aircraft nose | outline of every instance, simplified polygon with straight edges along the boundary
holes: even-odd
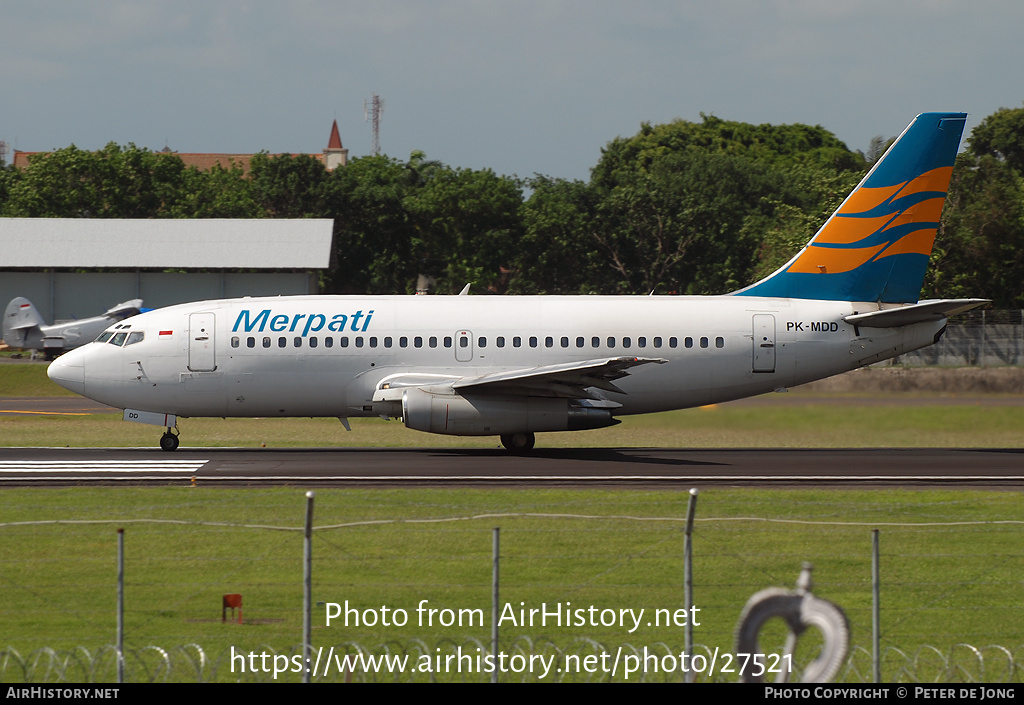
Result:
[[[75,393],[84,395],[84,365],[82,355],[73,354],[78,351],[72,351],[55,359],[47,368],[47,375],[55,383]]]

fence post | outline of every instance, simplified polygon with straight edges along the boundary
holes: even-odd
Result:
[[[696,503],[698,492],[697,488],[692,488],[688,491],[690,495],[688,503],[687,517],[684,540],[684,605],[690,618],[687,619],[685,630],[685,652],[688,662],[692,663],[693,649],[693,628],[692,624],[693,606],[692,544],[692,532],[695,514]],[[685,675],[685,681],[691,684],[694,680],[694,672],[688,668]]]
[[[124,682],[124,528],[117,528],[117,616],[116,623],[117,681],[120,684]]]
[[[494,527],[493,532],[492,586],[492,616],[491,653],[493,661],[490,682],[498,683],[497,655],[499,640],[498,622],[499,618],[499,556],[499,527]]]
[[[303,656],[305,667],[303,671],[303,682],[308,684],[311,680],[309,665],[311,663],[312,599],[312,536],[313,506],[315,493],[308,490],[306,494],[307,502],[305,524],[304,547],[304,593],[303,616]]]
[[[880,662],[881,658],[880,647],[880,570],[879,547],[879,530],[875,528],[872,532],[872,614],[873,682],[881,683],[881,673]]]

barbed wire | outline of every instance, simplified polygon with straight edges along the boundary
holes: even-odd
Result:
[[[285,649],[263,644],[253,647],[226,646],[212,652],[193,642],[171,647],[152,645],[124,649],[127,682],[268,682],[298,680],[301,674],[293,669],[294,659],[303,652],[299,644]],[[473,667],[458,671],[418,671],[407,664],[445,659],[456,654],[472,653],[486,666],[484,658],[492,654],[490,643],[473,637],[463,639],[443,638],[428,644],[424,639],[391,640],[368,647],[356,641],[340,642],[329,648],[339,657],[362,656],[346,661],[356,667],[318,675],[314,680],[326,682],[488,681],[490,669]],[[957,642],[944,650],[933,645],[923,645],[910,652],[890,645],[882,653],[882,675],[885,683],[1015,683],[1024,681],[1024,644],[1013,647],[995,644],[980,646]],[[6,683],[95,683],[115,681],[118,653],[114,645],[104,645],[91,651],[83,646],[62,650],[42,646],[23,655],[11,645],[0,649],[0,680]],[[531,657],[542,657],[558,664],[581,662],[583,658],[620,653],[665,663],[684,649],[661,642],[638,646],[628,642],[608,644],[589,638],[578,638],[561,645],[548,637],[522,635],[504,642],[499,648],[510,658],[519,654],[527,664]],[[680,682],[685,679],[681,668],[639,670],[628,679],[601,669],[577,671],[514,672],[510,669],[500,674],[500,681],[582,681]],[[853,647],[836,679],[838,683],[871,683],[872,655],[866,648]],[[696,682],[729,682],[737,679],[735,674],[701,668],[696,674]],[[287,666],[275,674],[267,660],[247,660],[250,654],[269,657],[269,663],[282,656]],[[719,650],[697,643],[691,652],[710,661]],[[406,668],[395,669],[384,665],[383,657],[392,657],[392,664],[404,661]],[[361,669],[358,664],[379,663],[379,669]],[[794,678],[800,678],[801,665],[794,667]]]

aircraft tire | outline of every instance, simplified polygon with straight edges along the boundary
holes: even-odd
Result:
[[[535,444],[535,434],[528,432],[526,433],[518,433],[501,435],[500,439],[504,448],[511,453],[516,454],[527,453],[533,449]]]
[[[159,444],[162,450],[167,451],[173,451],[177,449],[179,445],[179,440],[177,436],[167,431],[161,438]]]

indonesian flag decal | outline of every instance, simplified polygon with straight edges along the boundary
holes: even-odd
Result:
[[[160,331],[159,332],[159,337],[162,338],[171,338],[174,331],[170,330],[162,330]]]

